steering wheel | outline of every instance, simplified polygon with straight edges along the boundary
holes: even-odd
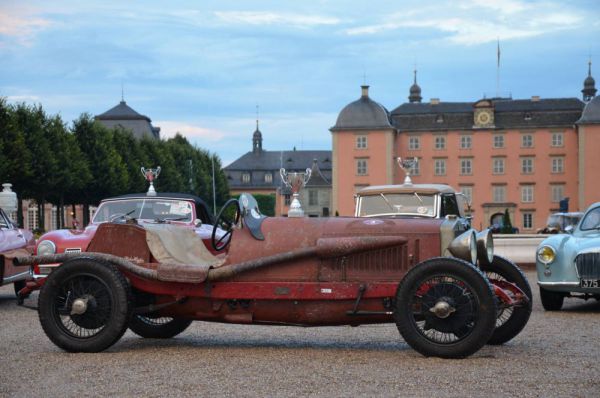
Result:
[[[229,244],[233,235],[234,227],[239,221],[241,213],[239,202],[237,199],[230,199],[224,204],[217,217],[212,231],[211,240],[212,247],[217,251],[223,251]],[[217,239],[216,232],[219,227],[225,231],[224,235]],[[236,209],[233,218],[229,217],[228,214],[232,208]]]

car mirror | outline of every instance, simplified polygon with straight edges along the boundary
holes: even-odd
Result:
[[[570,225],[566,227],[564,231],[566,232],[564,233],[572,234],[574,229],[575,228],[571,225]]]
[[[202,226],[202,221],[199,219],[195,219],[194,223],[195,227],[199,227]]]

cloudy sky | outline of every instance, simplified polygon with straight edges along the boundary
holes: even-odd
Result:
[[[179,131],[194,143],[220,155],[226,165],[250,149],[258,104],[265,149],[331,149],[330,127],[334,125],[339,111],[348,103],[358,98],[363,80],[371,86],[370,96],[391,110],[406,101],[416,65],[424,101],[434,97],[446,101],[471,101],[496,94],[497,40],[501,41],[500,95],[516,98],[543,97],[579,97],[591,55],[593,74],[600,83],[600,4],[597,0],[559,1],[491,0],[417,1],[184,1],[50,1],[0,0],[0,95],[13,102],[41,103],[50,114],[59,113],[69,123],[85,111],[96,116],[119,103],[123,84],[125,101],[135,110],[150,117],[166,138]]]

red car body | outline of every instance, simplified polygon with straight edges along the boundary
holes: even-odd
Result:
[[[50,339],[64,350],[94,352],[104,350],[116,342],[128,327],[142,337],[172,337],[181,332],[194,320],[236,323],[314,326],[395,322],[406,341],[424,355],[463,357],[471,354],[486,344],[500,344],[516,336],[526,324],[531,310],[529,285],[515,265],[507,262],[509,273],[496,269],[507,278],[489,279],[475,264],[488,258],[485,249],[478,261],[474,230],[463,231],[464,225],[455,219],[269,218],[261,216],[252,195],[242,194],[240,207],[235,200],[229,201],[243,217],[241,221],[226,218],[228,204],[217,217],[216,225],[223,225],[226,233],[220,240],[212,239],[211,245],[224,250],[224,254],[216,256],[203,254],[203,244],[195,235],[182,239],[174,229],[106,222],[99,227],[86,252],[17,259],[20,264],[59,262],[64,263],[51,273],[41,292],[38,309],[42,326]],[[169,250],[183,243],[191,251],[200,251],[203,261],[178,260],[190,254]],[[161,244],[154,243],[153,236],[162,228]],[[447,235],[455,236],[449,244]],[[460,258],[447,254],[448,249]]]

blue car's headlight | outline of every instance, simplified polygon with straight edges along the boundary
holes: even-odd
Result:
[[[555,260],[556,254],[556,252],[553,247],[545,245],[540,247],[537,251],[537,257],[540,262],[546,265],[551,263]]]

